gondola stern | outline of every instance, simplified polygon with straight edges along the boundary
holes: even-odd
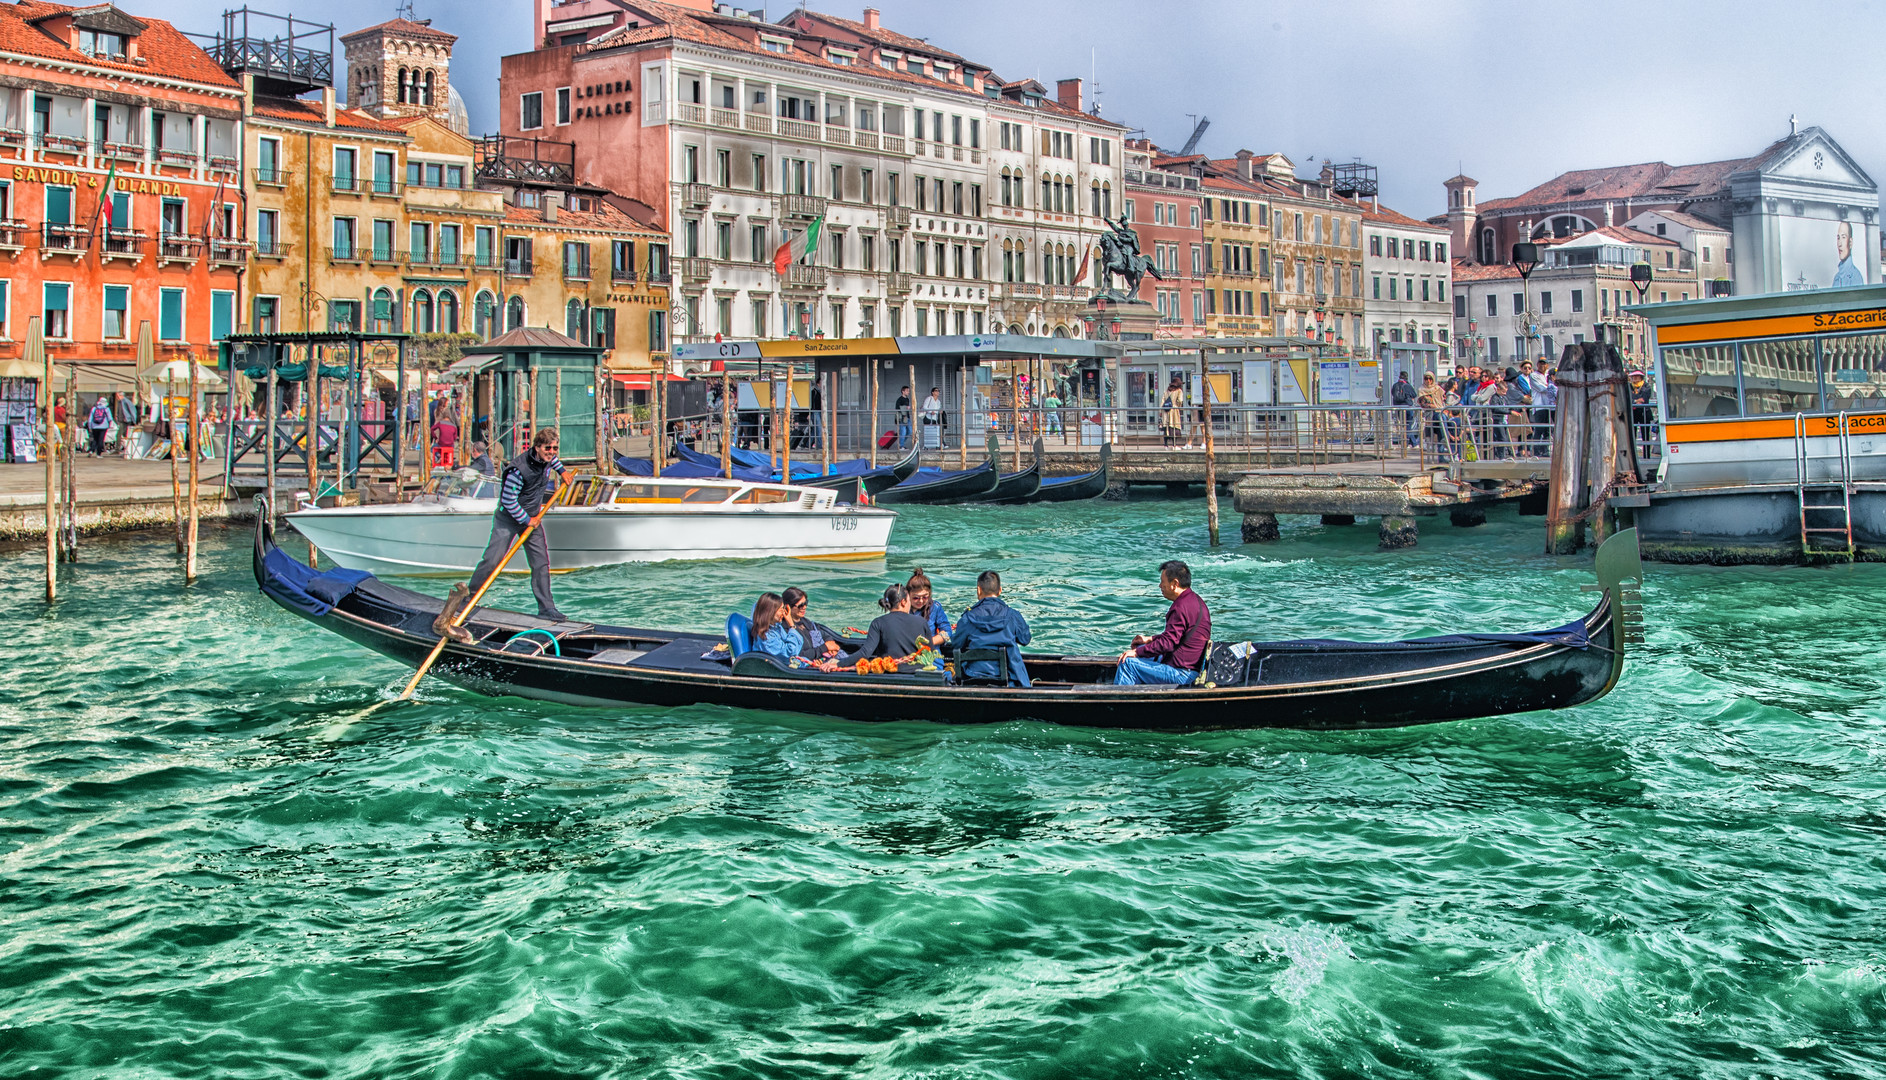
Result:
[[[1599,582],[1589,588],[1602,593],[1609,608],[1610,647],[1612,660],[1610,673],[1603,690],[1597,696],[1601,697],[1615,687],[1622,675],[1628,647],[1644,643],[1642,599],[1643,575],[1638,532],[1635,527],[1618,532],[1604,541],[1595,553],[1593,568]]]

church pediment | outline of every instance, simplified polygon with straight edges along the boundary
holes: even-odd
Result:
[[[1818,128],[1809,128],[1798,141],[1759,166],[1760,175],[1765,178],[1784,179],[1876,190],[1876,184],[1835,141]]]

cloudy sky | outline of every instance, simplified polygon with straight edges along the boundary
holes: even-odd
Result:
[[[988,64],[1007,79],[1098,75],[1103,113],[1176,150],[1198,113],[1212,119],[1201,149],[1225,157],[1242,148],[1283,152],[1298,163],[1363,160],[1380,168],[1384,202],[1418,217],[1443,210],[1441,181],[1462,169],[1481,181],[1481,199],[1516,194],[1566,169],[1659,160],[1679,164],[1750,155],[1788,131],[1789,116],[1826,128],[1877,180],[1886,166],[1886,130],[1878,121],[1878,80],[1867,57],[1886,28],[1886,8],[1879,3],[1826,3],[1789,7],[1743,0],[1433,0],[1331,4],[1294,0],[1085,0],[876,0],[886,25]],[[495,129],[498,57],[529,47],[532,0],[415,0],[416,14],[459,36],[453,76],[471,111],[474,131]],[[392,16],[393,0],[325,0],[316,6],[251,0],[252,5],[334,21],[342,33]],[[192,0],[122,0],[126,10],[170,19],[186,30],[211,31],[221,4]],[[814,4],[833,14],[859,19],[864,0],[854,9]],[[780,4],[767,10],[776,19],[791,9]]]

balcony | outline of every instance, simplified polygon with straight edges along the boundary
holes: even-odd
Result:
[[[841,126],[828,125],[825,129],[824,142],[839,145],[850,145],[852,141],[851,133],[848,129]]]
[[[465,256],[465,265],[475,269],[494,270],[499,268],[501,261],[494,253],[488,251],[470,253]]]
[[[826,287],[829,275],[828,268],[823,266],[794,263],[788,265],[786,279],[780,283],[783,289],[821,291]]]
[[[254,251],[256,258],[278,260],[288,258],[292,251],[292,246],[273,239],[255,241]]]
[[[903,137],[886,134],[881,137],[880,141],[882,150],[886,153],[901,155],[906,154],[906,143]]]
[[[503,272],[507,275],[513,277],[533,277],[533,269],[532,258],[505,258],[503,262]]]
[[[404,253],[393,247],[376,245],[368,252],[368,261],[375,265],[396,265],[403,261]]]
[[[648,283],[652,286],[667,286],[672,282],[671,270],[665,266],[658,269],[652,268],[648,275]]]
[[[818,196],[795,194],[787,194],[782,197],[782,210],[785,217],[813,220],[825,215],[828,200]]]
[[[119,143],[107,141],[94,146],[95,155],[103,158],[124,161],[143,161],[146,150],[142,144],[132,143]]]
[[[194,168],[199,160],[197,154],[192,150],[164,148],[158,148],[155,153],[157,164],[187,168]]]
[[[533,182],[555,184],[571,184],[575,182],[575,143],[491,134],[481,139],[475,149],[476,175],[478,179],[506,182]]]
[[[712,264],[706,257],[683,257],[675,260],[679,265],[680,276],[684,285],[704,284],[710,280],[712,275]]]
[[[0,146],[11,146],[22,147],[27,145],[29,141],[27,132],[19,129],[0,127]]]
[[[364,252],[357,246],[349,244],[332,246],[327,249],[330,262],[338,264],[359,264],[364,262]]]
[[[1016,299],[1041,299],[1043,295],[1043,286],[1037,283],[1011,282],[1001,286],[1009,298]]]
[[[200,258],[203,247],[203,240],[183,233],[165,232],[158,237],[158,262],[160,266],[171,264],[193,264]]]
[[[217,173],[239,174],[240,169],[238,160],[233,157],[212,155],[207,158],[207,165],[210,172]]]
[[[222,238],[210,238],[209,243],[210,260],[213,265],[236,266],[246,264],[254,244],[245,240]]]
[[[744,129],[750,132],[765,134],[770,134],[773,129],[772,117],[763,113],[747,113],[744,119]]]
[[[723,128],[738,130],[741,126],[740,115],[738,111],[733,109],[713,108],[710,115],[713,126]]]
[[[697,103],[677,102],[673,104],[672,116],[674,120],[687,123],[702,124],[707,124],[707,110],[705,106]]]
[[[778,131],[781,136],[815,142],[820,142],[820,130],[818,124],[782,118],[778,122]]]
[[[82,154],[88,149],[88,141],[82,137],[61,135],[49,133],[40,133],[34,136],[34,143],[44,151],[57,153]]]
[[[260,186],[286,187],[285,172],[278,168],[273,169],[257,168],[252,171],[255,183]]]
[[[565,282],[578,284],[587,283],[592,280],[590,268],[587,264],[572,264],[566,263],[563,267],[562,277]]]
[[[910,292],[912,285],[912,274],[894,271],[887,274],[887,292],[891,295],[903,295]]]
[[[861,131],[853,136],[854,144],[861,149],[877,149],[879,144],[878,137],[875,132]]]
[[[109,228],[101,231],[100,256],[103,261],[122,260],[134,265],[144,259],[145,245],[149,239],[148,234],[136,230]]]
[[[22,251],[24,247],[21,234],[29,230],[25,222],[17,219],[0,219],[0,252],[15,253]]]
[[[711,202],[712,191],[708,184],[694,182],[683,183],[683,203],[689,207],[705,207]]]
[[[613,267],[610,273],[610,283],[615,284],[633,284],[638,279],[635,270],[625,267]]]
[[[337,194],[350,194],[357,195],[362,193],[367,182],[362,178],[355,176],[337,174],[331,178],[331,190]]]
[[[368,190],[371,197],[377,199],[397,199],[401,197],[404,191],[405,185],[398,181],[385,177],[377,177],[372,179],[368,185]]]
[[[911,219],[911,209],[903,206],[892,206],[885,209],[887,227],[898,229],[908,229]]]
[[[57,255],[82,256],[89,247],[91,240],[91,231],[85,226],[68,223],[45,222],[41,227],[41,250],[43,259]]]
[[[951,155],[953,160],[958,161],[963,161],[965,156],[964,149],[959,146],[951,147]]]

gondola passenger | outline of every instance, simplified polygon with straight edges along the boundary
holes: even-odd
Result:
[[[804,640],[799,630],[795,628],[792,610],[785,605],[780,594],[767,591],[758,598],[752,614],[752,644],[755,651],[763,652],[787,662],[799,655],[804,646]]]
[[[1026,687],[1031,685],[1021,654],[1021,646],[1031,643],[1031,635],[1025,619],[1002,600],[1000,575],[994,571],[985,571],[978,578],[978,602],[962,614],[951,640],[957,653],[967,649],[1004,649],[1008,651],[1009,680],[1011,685]],[[994,678],[998,674],[995,661],[976,661],[963,666],[962,678]]]
[[[1115,685],[1140,685],[1144,684],[1189,685],[1196,681],[1210,640],[1210,615],[1206,604],[1191,589],[1189,567],[1183,561],[1171,560],[1160,566],[1160,586],[1162,594],[1171,601],[1164,632],[1154,637],[1135,635],[1130,646],[1121,655],[1116,672]]]
[[[805,591],[797,587],[789,587],[781,593],[782,603],[791,610],[795,629],[799,631],[804,639],[801,655],[810,660],[817,660],[840,653],[843,649],[834,631],[810,618],[808,614],[809,599]]]
[[[904,587],[909,594],[910,612],[925,620],[927,633],[931,636],[932,643],[939,646],[947,642],[954,629],[942,604],[934,600],[932,583],[921,567],[913,569]]]
[[[826,670],[835,670],[863,659],[908,657],[918,652],[925,638],[926,627],[923,619],[911,613],[908,592],[903,586],[892,584],[885,591],[878,603],[885,613],[872,621],[861,647],[856,651],[845,655],[832,664],[826,665]]]

